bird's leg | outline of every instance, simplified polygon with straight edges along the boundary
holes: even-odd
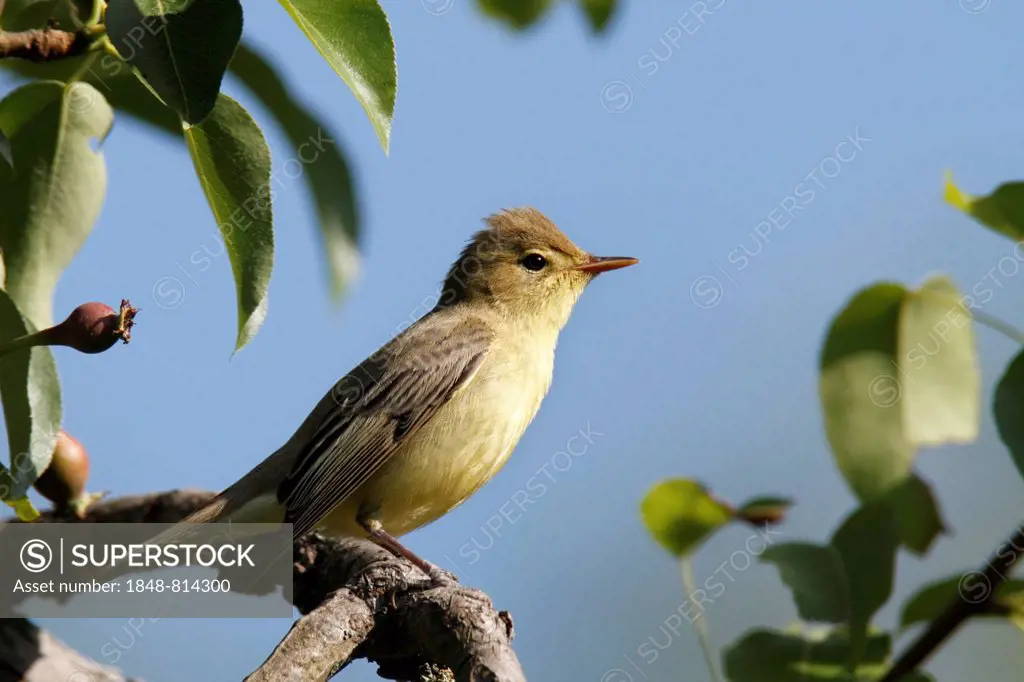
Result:
[[[367,532],[371,541],[394,554],[407,560],[426,574],[431,580],[432,586],[449,585],[456,580],[433,564],[421,558],[407,548],[395,538],[385,531],[380,520],[375,518],[360,518],[357,523]]]

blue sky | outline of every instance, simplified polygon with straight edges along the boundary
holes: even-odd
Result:
[[[993,0],[877,4],[707,2],[716,11],[697,20],[688,3],[627,3],[606,37],[590,37],[576,8],[564,2],[535,30],[517,35],[482,17],[467,0],[387,1],[398,51],[399,89],[391,156],[385,158],[368,121],[346,88],[275,3],[246,3],[246,35],[277,59],[297,91],[325,117],[350,155],[363,204],[366,235],[361,275],[340,308],[329,302],[310,207],[298,181],[279,192],[276,205],[277,255],[267,322],[252,344],[234,358],[234,290],[226,257],[200,271],[189,263],[195,250],[219,251],[215,227],[183,146],[120,116],[104,146],[110,177],[107,202],[95,231],[60,283],[55,309],[67,311],[83,301],[129,299],[143,308],[132,344],[92,358],[56,351],[65,394],[66,427],[93,453],[91,488],[118,495],[180,487],[224,488],[283,442],[329,386],[416,315],[481,217],[503,207],[534,204],[590,252],[639,256],[642,265],[602,277],[585,293],[559,344],[553,390],[505,469],[475,497],[439,522],[406,538],[413,549],[484,590],[516,619],[516,649],[530,679],[617,682],[707,679],[693,632],[665,627],[684,600],[676,564],[646,537],[637,508],[647,488],[664,476],[696,477],[728,500],[781,493],[797,499],[782,539],[824,540],[854,504],[825,446],[817,398],[817,352],[830,318],[859,287],[884,278],[917,284],[934,272],[948,272],[964,291],[987,281],[994,292],[984,311],[1020,322],[1024,309],[1018,270],[999,264],[1014,248],[941,202],[941,177],[950,168],[966,190],[981,193],[1019,176],[1024,156],[1024,92],[1017,73],[1024,6]],[[922,452],[921,473],[936,487],[951,531],[925,562],[901,556],[896,600],[881,613],[880,624],[893,625],[899,601],[923,582],[977,565],[1023,515],[1022,483],[985,414],[984,436],[972,446]],[[258,665],[288,628],[288,621],[158,621],[133,634],[125,621],[45,621],[57,635],[103,662],[115,640],[119,667],[150,681],[239,679]],[[713,538],[694,560],[698,583],[729,566],[724,590],[704,614],[717,647],[756,626],[784,627],[796,614],[775,570],[742,559],[751,531],[734,527]],[[981,623],[960,634],[931,667],[939,679],[1011,680],[1024,662],[1017,631]],[[984,328],[978,332],[988,405],[993,384],[1016,348]],[[511,520],[500,510],[541,471],[551,474],[544,491]],[[173,308],[153,291],[168,276],[182,281],[183,296]],[[584,453],[567,460],[562,454],[581,429],[592,435]],[[269,129],[276,165],[290,157],[287,141]],[[376,680],[369,665],[358,665],[341,679]],[[251,103],[237,84],[227,81],[226,92]]]

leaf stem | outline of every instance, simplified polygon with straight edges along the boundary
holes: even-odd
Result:
[[[879,682],[897,682],[918,668],[969,618],[988,612],[993,599],[1023,553],[1016,548],[1024,546],[1024,522],[1013,531],[1008,539],[997,547],[983,568],[964,574],[978,578],[987,590],[979,602],[968,601],[963,594],[958,595],[928,627],[910,647],[903,652],[886,674]]]
[[[89,16],[86,21],[86,26],[89,26],[99,24],[102,20],[106,8],[106,4],[105,0],[93,0],[91,11]]]
[[[706,621],[700,619],[706,612],[702,610],[697,619],[693,621],[692,625],[697,636],[710,677],[711,682],[720,682],[715,663],[713,650]],[[696,592],[695,582],[693,576],[692,564],[689,557],[685,556],[680,558],[682,581],[687,599]]]
[[[976,321],[985,326],[1004,335],[1020,344],[1024,345],[1024,331],[1001,319],[995,316],[979,311],[968,309],[968,312]]]
[[[11,340],[5,343],[0,343],[0,358],[13,351],[23,348],[28,348],[36,346],[53,345],[52,328],[24,335]]]
[[[1024,344],[1024,331],[998,317],[971,307],[964,306],[962,301],[946,294],[925,289],[921,289],[918,293],[940,301],[949,303],[953,306],[961,309],[980,324],[1004,335],[1020,344]]]
[[[90,50],[86,55],[77,69],[66,82],[69,84],[79,81],[85,73],[90,70],[97,56],[98,52],[94,50]],[[105,36],[101,41],[106,39]]]

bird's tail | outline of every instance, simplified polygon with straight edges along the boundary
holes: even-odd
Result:
[[[153,544],[170,544],[199,531],[202,524],[219,523],[248,524],[253,523],[281,523],[284,519],[284,510],[277,501],[276,490],[277,484],[291,466],[290,450],[286,447],[275,452],[244,476],[204,505],[173,526],[154,536],[149,542]]]
[[[189,515],[176,524],[153,537],[148,543],[162,545],[178,542],[191,535],[203,532],[202,525],[214,523],[241,524],[264,524],[281,523],[284,519],[284,510],[277,502],[274,491],[266,492],[249,491],[244,496],[239,494],[235,484]]]
[[[159,545],[171,544],[182,539],[196,530],[197,525],[217,522],[223,519],[229,504],[229,500],[222,492],[205,505],[174,525],[151,538],[146,544]]]

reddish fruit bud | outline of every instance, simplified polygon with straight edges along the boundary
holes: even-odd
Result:
[[[96,302],[81,304],[69,315],[67,319],[54,328],[54,337],[59,345],[65,345],[84,353],[99,353],[107,350],[117,342],[118,337],[113,333],[117,326],[117,313],[108,305]]]
[[[120,314],[104,303],[94,302],[79,305],[64,321],[45,332],[51,344],[68,346],[84,353],[92,354],[104,352],[120,340],[127,343],[130,338],[130,330],[137,310],[126,301],[122,301]]]
[[[85,448],[75,439],[63,431],[60,431],[50,464],[34,483],[35,489],[58,508],[67,508],[83,495],[89,472],[89,459]]]

